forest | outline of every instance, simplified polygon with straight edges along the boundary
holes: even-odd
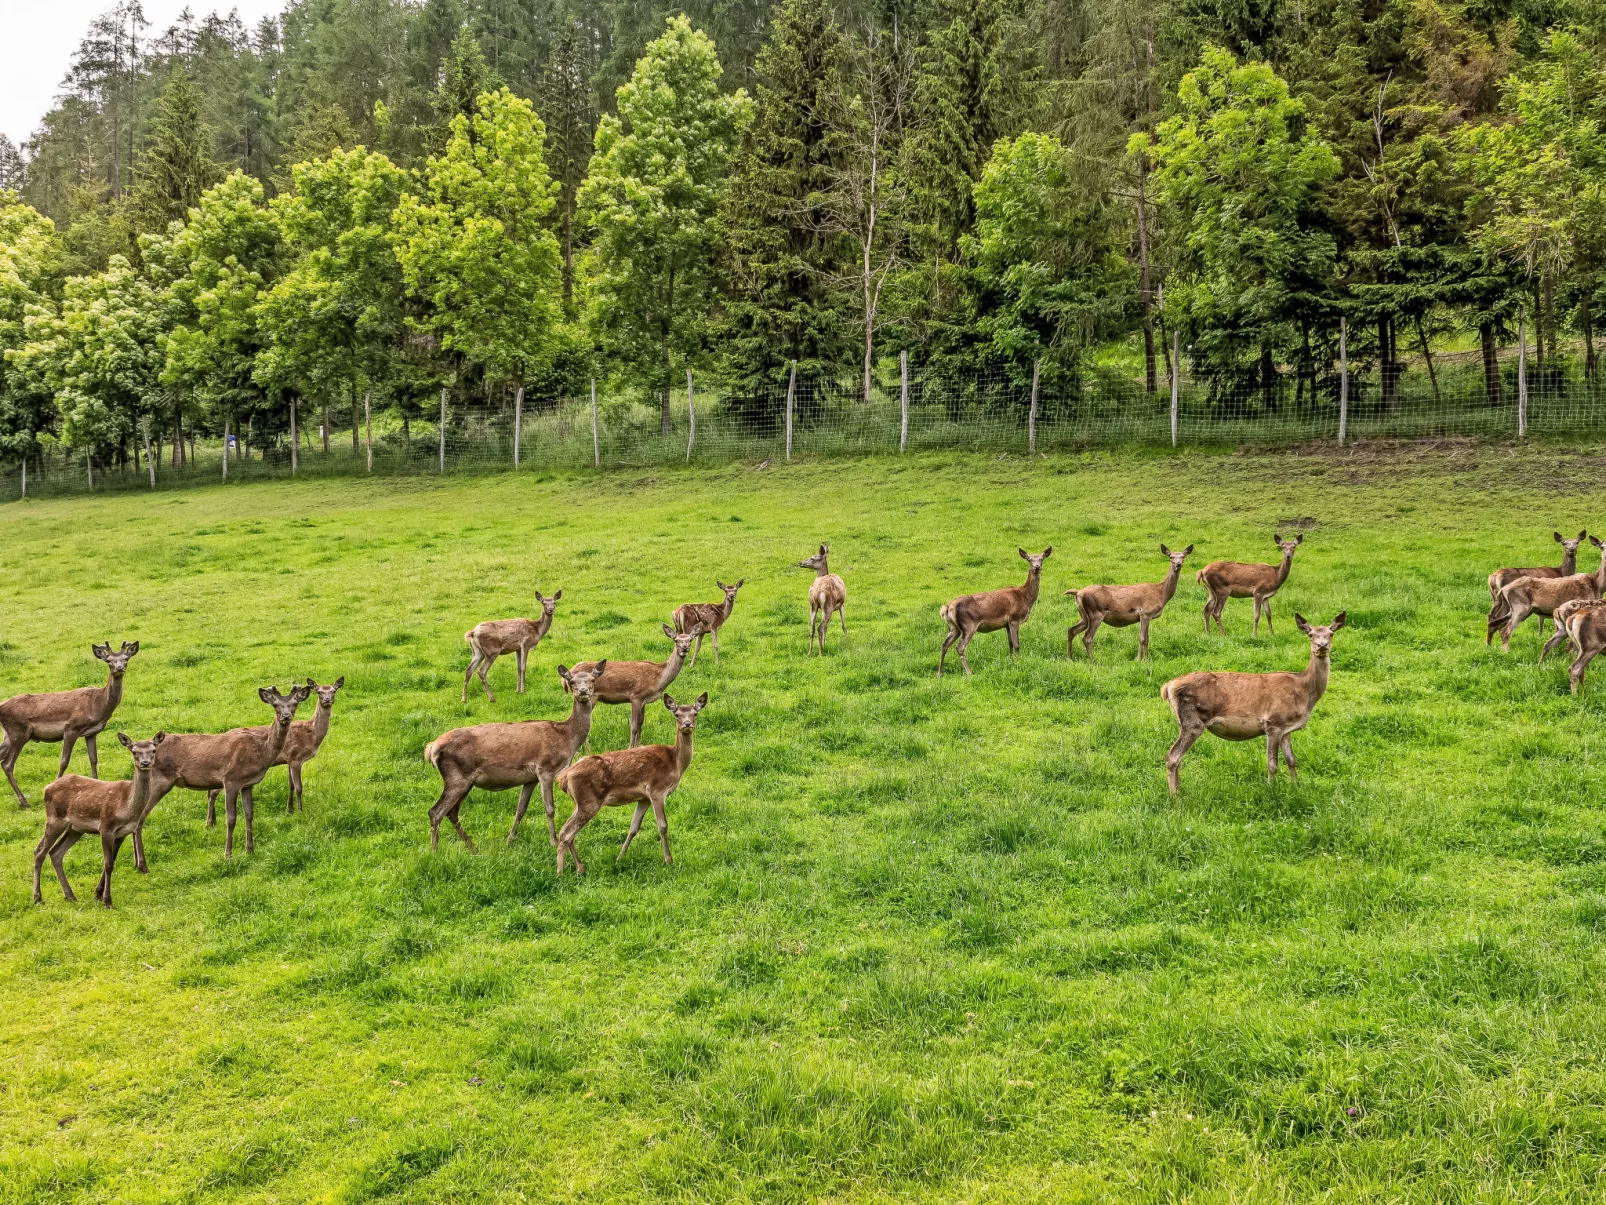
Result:
[[[0,461],[71,454],[117,465],[231,431],[262,456],[280,453],[295,402],[341,416],[374,412],[404,426],[429,414],[438,395],[556,399],[594,377],[669,414],[670,391],[692,369],[721,383],[729,407],[765,407],[791,376],[868,398],[902,351],[928,371],[1073,380],[1123,370],[1138,389],[1163,389],[1171,340],[1224,404],[1274,409],[1333,391],[1339,354],[1376,378],[1385,406],[1407,376],[1438,388],[1435,352],[1465,347],[1491,404],[1511,389],[1510,349],[1520,338],[1533,381],[1596,382],[1595,318],[1606,277],[1606,7],[1583,0],[787,0],[668,6],[607,0],[298,0],[255,28],[216,14],[153,29],[135,0],[121,0],[87,29],[50,111],[21,148],[0,136]],[[1131,349],[1124,369],[1099,359],[1110,346]]]

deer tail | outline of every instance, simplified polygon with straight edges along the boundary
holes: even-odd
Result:
[[[1178,701],[1175,690],[1176,680],[1171,680],[1162,685],[1160,693],[1162,697],[1167,703],[1176,719],[1180,722],[1180,717],[1178,709]]]
[[[1205,580],[1206,569],[1202,568],[1195,572],[1196,583],[1203,584]]]
[[[439,765],[440,746],[441,740],[438,738],[426,745],[424,752],[424,757],[427,762],[438,769]]]
[[[574,765],[572,764],[563,770],[556,776],[555,783],[559,788],[569,794],[569,781]]]
[[[956,613],[957,607],[955,601],[942,604],[939,608],[939,615],[948,626],[952,627],[956,626]]]

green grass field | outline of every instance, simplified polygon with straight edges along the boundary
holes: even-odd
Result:
[[[211,1201],[1503,1201],[1597,1200],[1606,1189],[1605,828],[1600,802],[1606,669],[1570,698],[1562,658],[1538,667],[1531,623],[1506,657],[1484,648],[1485,574],[1503,564],[1554,563],[1551,529],[1606,526],[1600,457],[1582,452],[1464,447],[1310,455],[951,457],[628,475],[273,484],[6,506],[8,570],[0,580],[0,695],[102,682],[91,641],[141,640],[114,725],[136,736],[266,722],[258,685],[346,675],[328,744],[306,771],[306,812],[287,818],[283,769],[257,792],[256,854],[226,861],[199,794],[175,790],[147,825],[148,877],[122,851],[111,914],[91,901],[99,848],[85,840],[67,859],[81,904],[65,904],[46,867],[43,905],[29,903],[32,854],[60,746],[30,746],[17,769],[35,807],[0,802],[0,1202]],[[630,808],[609,808],[580,837],[591,874],[556,881],[538,804],[514,848],[502,845],[516,795],[473,793],[462,811],[480,857],[449,834],[432,856],[425,813],[439,791],[421,748],[449,726],[567,713],[555,666],[597,656],[663,656],[662,620],[738,575],[748,580],[722,641],[673,691],[709,692],[692,767],[669,805],[672,869],[649,831],[615,864]],[[1300,668],[1308,655],[1292,614],[1326,620],[1343,607],[1330,690],[1296,743],[1301,781],[1264,783],[1264,746],[1203,738],[1184,764],[1181,801],[1166,795],[1162,758],[1175,730],[1159,684],[1195,668]],[[1136,629],[1101,631],[1098,664],[1065,661],[1066,586],[1159,576],[1159,541],[1198,548],[1154,637],[1154,676],[1135,661]],[[971,645],[975,678],[935,677],[942,600],[1024,578],[1016,548],[1052,545],[1042,597],[1012,665],[1001,632]],[[1274,530],[1307,532],[1269,636],[1249,637],[1249,603],[1229,604],[1226,638],[1204,635],[1193,570],[1212,558],[1269,558]],[[498,703],[458,701],[470,625],[530,611],[533,588],[564,595],[520,697],[509,657],[495,667]],[[806,658],[808,572],[791,567],[825,538],[849,590],[849,639]],[[624,743],[626,708],[598,708],[594,748]],[[107,732],[101,773],[127,777],[130,760]],[[671,739],[662,706],[649,713],[647,740]]]

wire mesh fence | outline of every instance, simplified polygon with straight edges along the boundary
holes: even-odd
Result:
[[[909,453],[946,449],[1015,454],[1100,446],[1287,446],[1319,441],[1446,437],[1497,439],[1585,437],[1606,433],[1606,389],[1579,371],[1555,363],[1520,374],[1509,363],[1491,380],[1480,361],[1447,359],[1429,371],[1385,381],[1379,374],[1286,373],[1264,383],[1162,374],[1154,391],[1121,375],[1095,372],[1052,380],[1033,371],[915,375],[893,365],[865,391],[862,380],[800,379],[745,390],[694,377],[667,398],[636,391],[556,398],[447,398],[443,419],[406,421],[381,409],[353,440],[349,428],[298,427],[295,440],[246,449],[236,440],[226,461],[222,439],[201,437],[173,466],[171,444],[157,466],[135,445],[109,465],[88,452],[55,450],[8,468],[0,499],[183,486],[202,483],[299,477],[468,473],[510,470],[590,470]]]

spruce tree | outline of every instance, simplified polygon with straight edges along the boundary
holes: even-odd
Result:
[[[153,143],[144,157],[131,205],[135,230],[142,233],[165,233],[170,221],[184,221],[190,209],[198,205],[203,192],[218,178],[218,170],[209,153],[210,131],[203,121],[196,90],[183,68],[174,68],[165,87],[155,125]]]

